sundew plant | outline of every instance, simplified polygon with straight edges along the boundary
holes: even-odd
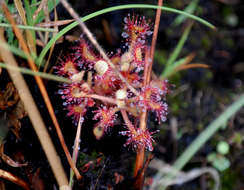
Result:
[[[101,56],[96,54],[91,47],[82,36],[77,44],[71,48],[76,52],[65,55],[60,63],[56,68],[58,75],[69,78],[72,82],[71,84],[63,84],[62,88],[58,92],[64,101],[63,104],[68,111],[67,115],[72,117],[75,122],[83,121],[89,108],[93,108],[93,118],[96,122],[93,130],[97,134],[98,130],[100,135],[95,135],[99,139],[113,128],[120,112],[125,122],[120,124],[125,126],[125,130],[121,131],[120,134],[128,137],[125,146],[129,146],[136,150],[141,149],[153,150],[153,140],[152,135],[156,131],[149,131],[148,127],[142,128],[139,127],[139,120],[142,113],[148,111],[153,112],[158,123],[166,121],[168,106],[165,99],[168,92],[168,81],[156,78],[151,79],[146,77],[145,73],[148,67],[151,63],[149,56],[149,47],[146,40],[152,35],[151,24],[143,17],[127,15],[124,19],[124,31],[121,33],[125,43],[126,51],[117,50],[115,54],[111,53],[109,57],[114,67],[110,66]],[[125,78],[126,83],[120,79]]]

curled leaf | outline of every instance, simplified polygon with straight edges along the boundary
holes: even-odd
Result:
[[[5,154],[4,153],[4,144],[2,144],[0,148],[0,155],[3,161],[10,166],[15,167],[20,167],[27,166],[27,163],[19,164],[21,163],[16,162],[10,158],[10,157]]]

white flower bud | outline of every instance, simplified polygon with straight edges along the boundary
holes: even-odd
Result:
[[[124,53],[121,57],[121,63],[120,61],[121,67],[121,71],[128,71],[129,67],[130,67],[130,63],[133,59],[133,58],[130,52],[128,52]]]
[[[82,71],[78,73],[71,76],[71,78],[72,82],[78,83],[82,81],[83,80],[84,72],[85,71]]]
[[[127,93],[125,89],[119,89],[121,90],[117,90],[115,96],[116,94],[116,99],[117,105],[119,108],[123,108],[125,105],[125,98],[127,97]]]
[[[104,60],[100,60],[96,62],[94,66],[97,73],[101,76],[103,76],[104,73],[108,70],[108,66],[107,62],[104,61]]]

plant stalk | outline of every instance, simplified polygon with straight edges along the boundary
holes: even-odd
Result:
[[[12,70],[8,70],[10,76],[15,86],[19,93],[19,95],[24,104],[25,109],[27,112],[34,128],[49,162],[60,189],[70,189],[68,185],[68,181],[61,163],[53,144],[49,135],[42,119],[29,90],[27,85],[24,80],[23,76],[17,71]],[[13,56],[10,51],[5,48],[0,48],[0,54],[5,63],[16,67],[18,66]],[[4,30],[0,28],[0,43],[6,43],[5,39],[4,38]]]
[[[144,81],[143,85],[144,87],[150,83],[151,77],[152,67],[155,49],[159,26],[161,13],[161,9],[157,9],[155,21],[154,30],[153,34],[152,43],[150,51],[150,53],[148,49],[146,49],[145,61],[146,60],[145,68],[144,73]],[[143,169],[145,153],[145,148],[143,147],[137,150],[136,162],[135,165],[134,176],[136,179],[134,186],[135,186],[135,189],[141,189],[143,188],[144,180],[144,173],[145,169]],[[144,112],[143,112],[140,118],[140,126],[139,126],[143,131],[147,130],[146,124],[147,122],[147,110]],[[163,0],[158,0],[158,6],[160,6],[160,8],[163,4]]]

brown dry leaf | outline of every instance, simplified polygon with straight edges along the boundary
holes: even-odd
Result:
[[[65,25],[70,23],[74,21],[74,19],[70,19],[66,20],[61,20],[53,21],[42,23],[37,24],[36,26],[43,27],[53,27]]]
[[[14,134],[15,134],[17,138],[21,138],[19,136],[19,131],[21,127],[21,124],[19,120],[26,116],[27,114],[24,108],[24,105],[22,101],[18,101],[18,103],[16,104],[14,108],[8,115],[9,122],[8,123],[9,127],[13,126],[12,127],[11,129]]]
[[[27,23],[25,13],[25,11],[23,7],[22,2],[19,0],[14,0],[15,6],[20,16],[22,21],[24,24],[25,26]]]
[[[3,178],[12,182],[20,186],[24,189],[26,190],[30,190],[30,188],[28,184],[24,181],[18,177],[9,172],[8,172],[4,170],[0,169],[0,178]]]
[[[5,110],[11,107],[16,104],[19,100],[19,96],[16,89],[15,88],[12,82],[9,82],[6,87],[1,93],[0,91],[0,108],[1,110]]]
[[[48,67],[53,51],[55,46],[55,42],[51,47],[49,53],[48,58],[44,67],[44,70],[42,71],[47,72]],[[54,18],[55,20],[54,19],[55,23],[58,19],[58,15],[56,9],[56,7],[54,7]],[[52,36],[53,38],[56,34],[57,36],[57,32],[55,32],[53,34],[52,32]],[[54,26],[54,29],[56,29],[56,31],[58,31],[58,26]],[[48,40],[48,35],[46,35],[46,44]],[[48,13],[45,14],[49,14],[48,11],[48,8],[46,8],[46,12]],[[48,21],[46,18],[45,22],[50,22],[49,18]]]
[[[183,65],[177,68],[177,71],[190,69],[193,68],[209,68],[209,66],[205,64],[186,64],[188,65]]]
[[[10,158],[10,157],[5,154],[4,153],[4,145],[3,143],[0,147],[0,156],[4,162],[10,166],[15,167],[20,167],[27,166],[27,163],[19,164],[21,163],[16,162]]]
[[[42,0],[39,6],[33,15],[33,17],[34,21],[40,12],[41,11],[42,11],[44,6],[46,2],[46,0]]]
[[[25,10],[21,1],[19,0],[14,0],[15,6],[17,10],[24,25],[27,25],[26,15]],[[35,55],[36,53],[36,48],[34,40],[32,34],[30,30],[26,30],[25,33],[26,31],[26,37],[28,46],[30,51],[34,53]]]
[[[19,119],[22,119],[25,115],[26,117],[26,111],[25,111],[23,103],[20,100],[18,93],[14,86],[12,82],[8,83],[5,89],[1,92],[0,93],[0,110],[1,110],[5,111],[7,120],[8,122],[8,127],[14,126],[11,129],[16,136],[18,139],[19,137],[19,131],[21,127],[21,125]]]

